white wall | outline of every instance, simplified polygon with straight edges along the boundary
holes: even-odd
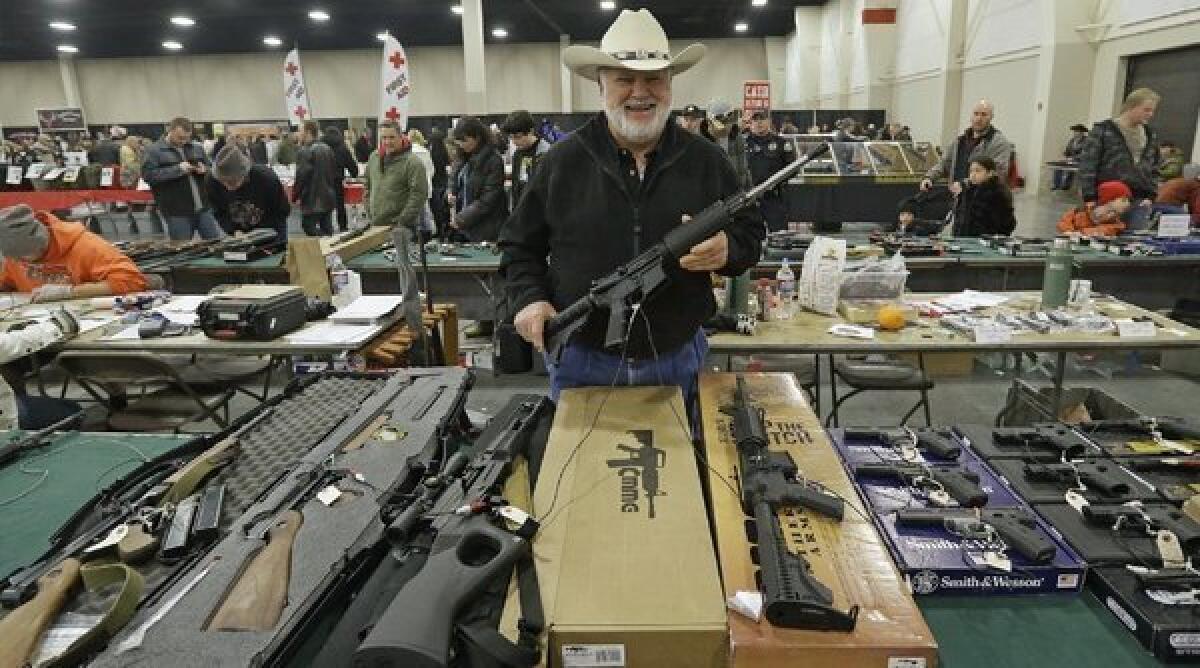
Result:
[[[898,3],[895,36],[894,81],[889,119],[909,126],[915,139],[938,138],[941,134],[942,90],[939,78],[944,70],[944,54],[949,37],[947,31],[951,0],[909,0]]]
[[[66,98],[57,61],[41,61],[37,62],[15,62],[0,66],[0,126],[29,126],[36,125],[35,109],[65,106]]]
[[[1027,152],[1033,141],[1032,132],[1033,104],[1031,83],[1036,80],[1038,63],[1036,55],[991,65],[982,65],[964,69],[960,102],[961,117],[958,128],[960,132],[966,127],[969,121],[968,115],[977,101],[986,98],[994,104],[996,111],[994,123],[1016,147],[1020,155]],[[1022,164],[1022,171],[1028,171],[1029,167]]]
[[[78,59],[76,64],[82,102],[89,124],[160,122],[178,114],[201,120],[283,119],[281,54],[233,54],[112,59]],[[486,45],[487,112],[500,114],[520,107],[540,112],[561,110],[561,64],[558,43]],[[319,118],[373,117],[376,113],[380,53],[376,50],[302,51],[301,59],[315,112]],[[739,105],[744,80],[768,78],[767,46],[762,38],[706,39],[709,50],[705,60],[675,81],[676,106],[694,102],[702,105],[717,97]],[[408,50],[413,82],[411,115],[455,115],[465,108],[464,67],[461,48],[455,47],[414,47]],[[0,124],[26,126],[34,123],[33,108],[66,104],[56,61],[29,63],[0,63]],[[572,87],[572,106],[575,111],[599,110],[600,103],[595,84],[575,76]],[[672,53],[683,49],[689,42],[671,43]]]

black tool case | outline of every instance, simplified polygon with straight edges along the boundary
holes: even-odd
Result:
[[[239,287],[204,301],[197,309],[198,323],[209,338],[236,340],[270,341],[300,329],[306,322],[306,297],[301,289],[293,286],[249,285]]]

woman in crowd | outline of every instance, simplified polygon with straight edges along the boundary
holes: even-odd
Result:
[[[1016,226],[1011,193],[998,177],[994,160],[986,156],[972,161],[969,167],[967,183],[955,202],[953,233],[955,237],[977,237],[983,235],[1011,235]]]

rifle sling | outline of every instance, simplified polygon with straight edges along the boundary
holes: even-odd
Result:
[[[118,594],[109,608],[95,625],[69,645],[62,653],[45,665],[53,668],[78,665],[83,662],[89,651],[102,641],[112,638],[134,615],[139,605],[144,587],[144,578],[138,571],[118,561],[100,560],[84,564],[79,571],[86,588],[93,593],[115,583],[122,583]]]

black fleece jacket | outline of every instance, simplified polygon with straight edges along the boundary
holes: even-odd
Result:
[[[657,148],[652,153],[639,189],[630,189],[639,179],[621,172],[632,168],[632,157],[622,154],[611,136],[604,114],[599,114],[564,140],[555,144],[541,161],[514,212],[500,234],[501,268],[513,313],[538,300],[550,301],[559,311],[584,295],[595,281],[660,241],[668,231],[681,224],[682,214],[697,214],[712,202],[738,192],[737,178],[729,161],[719,146],[668,123]],[[693,338],[698,328],[716,311],[708,272],[685,272],[672,260],[667,268],[669,283],[642,304],[653,337],[653,347],[644,322],[638,317],[628,343],[627,356],[643,359],[675,350]],[[721,274],[737,275],[757,264],[766,230],[755,207],[739,212],[727,231],[729,246],[728,262]],[[608,312],[598,308],[575,340],[597,350],[603,345]]]

